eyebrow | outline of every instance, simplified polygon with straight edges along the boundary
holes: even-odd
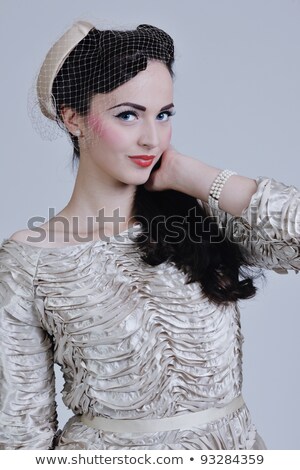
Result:
[[[146,111],[146,107],[133,103],[129,102],[125,102],[120,104],[118,104],[108,109],[110,110],[118,107],[125,106],[129,106],[138,110],[142,111]],[[165,106],[160,109],[160,112],[167,110],[175,106],[173,105],[175,104],[171,103]]]

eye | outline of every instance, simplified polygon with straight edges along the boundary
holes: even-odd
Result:
[[[169,111],[165,111],[158,114],[158,120],[161,121],[168,121],[170,117],[175,115],[175,114],[174,110],[173,112]]]
[[[126,111],[119,113],[119,114],[115,116],[123,121],[127,122],[131,122],[136,118],[138,117],[136,113],[132,111]]]

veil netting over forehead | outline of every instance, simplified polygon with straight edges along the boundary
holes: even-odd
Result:
[[[97,93],[108,93],[137,75],[141,71],[146,69],[148,61],[152,59],[161,61],[166,64],[172,75],[172,65],[174,61],[174,44],[172,39],[166,32],[152,25],[142,24],[133,29],[128,30],[98,29],[91,23],[84,21],[76,21],[54,44],[50,49],[40,68],[28,98],[28,110],[33,126],[43,139],[52,140],[68,131],[64,125],[60,115],[61,105],[69,106],[83,116],[87,114],[91,97]]]

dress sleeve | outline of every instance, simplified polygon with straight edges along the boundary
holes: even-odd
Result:
[[[240,217],[235,217],[220,211],[221,218],[226,235],[235,242],[241,243],[246,249],[255,265],[281,273],[286,273],[291,270],[298,272],[300,268],[300,191],[293,186],[288,186],[282,183],[266,177],[259,177],[256,179],[257,185],[257,191],[253,194],[248,207],[244,209]]]
[[[19,249],[7,248],[13,244],[3,243],[0,247],[0,339],[1,343],[0,356],[0,449],[51,449],[53,438],[57,428],[53,355],[53,348],[51,339],[47,332],[42,328],[34,299],[34,280],[35,266],[32,258],[23,256]]]

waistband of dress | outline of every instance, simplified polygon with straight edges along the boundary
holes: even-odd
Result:
[[[87,426],[95,429],[109,432],[132,433],[139,433],[171,431],[178,429],[189,429],[192,427],[208,424],[212,422],[225,417],[231,413],[235,412],[245,404],[243,397],[239,395],[223,407],[215,408],[211,408],[195,412],[186,413],[181,415],[163,418],[149,419],[120,419],[106,418],[98,416],[89,418],[85,415],[80,416],[81,422]]]

